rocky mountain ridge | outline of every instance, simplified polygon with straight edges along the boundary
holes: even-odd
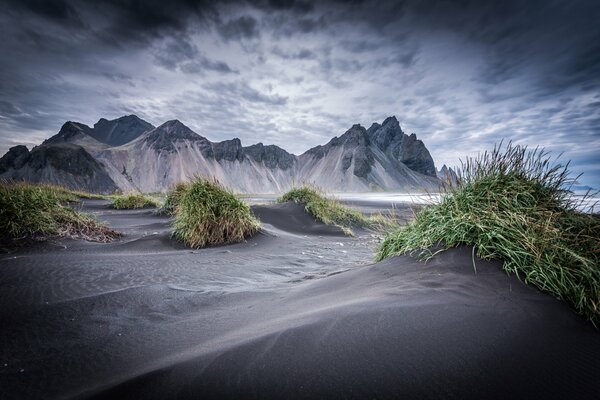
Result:
[[[330,191],[407,190],[436,189],[439,183],[433,160],[424,144],[413,134],[404,134],[396,117],[389,117],[381,124],[375,123],[368,129],[356,124],[339,137],[335,137],[326,144],[315,147],[298,156],[292,154],[277,146],[259,143],[244,147],[238,138],[215,143],[198,134],[178,120],[170,120],[157,127],[133,115],[112,120],[100,119],[93,127],[70,121],[66,122],[58,133],[30,152],[20,146],[11,149],[0,161],[0,179],[23,179],[39,181],[38,176],[51,182],[92,191],[110,192],[114,188],[124,191],[137,190],[148,192],[166,191],[175,183],[188,180],[197,175],[215,178],[235,191],[251,193],[277,193],[303,183],[314,184]],[[75,168],[54,162],[59,156],[53,152],[42,152],[46,148],[65,149],[71,153],[76,152],[82,165]],[[57,171],[32,173],[32,162],[24,152],[50,156],[45,165],[53,165]],[[103,184],[88,177],[91,170]]]

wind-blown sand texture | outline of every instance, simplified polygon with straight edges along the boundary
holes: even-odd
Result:
[[[42,398],[440,398],[595,398],[600,391],[600,334],[563,303],[503,273],[498,262],[476,261],[476,274],[470,248],[453,249],[424,264],[406,255],[370,265],[376,240],[370,232],[358,231],[356,237],[346,237],[338,229],[319,224],[295,204],[255,205],[254,212],[263,222],[264,231],[244,243],[192,251],[171,239],[170,219],[147,210],[110,210],[105,200],[85,200],[84,207],[127,235],[121,241],[105,244],[68,240],[47,242],[0,257],[0,386],[3,399]]]

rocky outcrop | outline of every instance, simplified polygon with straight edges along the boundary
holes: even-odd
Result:
[[[404,190],[435,189],[438,184],[434,162],[424,145],[414,134],[409,136],[402,131],[396,118],[390,116],[382,124],[374,123],[368,130],[360,125],[354,125],[340,137],[335,137],[325,145],[315,147],[300,156],[300,169],[299,176],[301,181],[313,182],[319,186],[334,190],[366,191],[371,190]]]
[[[366,178],[371,171],[375,161],[373,153],[369,147],[370,141],[366,129],[359,124],[355,124],[339,138],[335,137],[323,146],[318,146],[307,151],[305,155],[313,157],[313,160],[319,160],[328,156],[337,148],[342,148],[341,157],[341,169],[344,173],[350,169],[355,176],[362,178]]]
[[[178,120],[171,120],[164,123],[158,127],[150,131],[143,136],[143,142],[147,144],[151,148],[158,152],[175,152],[177,148],[176,144],[185,142],[194,143],[201,149],[206,157],[212,157],[212,143],[205,138],[197,134]]]
[[[458,181],[458,176],[456,172],[451,168],[448,167],[444,164],[441,169],[437,172],[437,176],[441,181],[441,182],[445,184],[456,185]]]
[[[26,146],[20,145],[10,148],[9,150],[0,160],[0,175],[12,169],[17,170],[23,167],[27,161],[29,157],[29,152]]]
[[[296,157],[279,147],[274,145],[263,145],[261,142],[244,148],[244,152],[248,157],[256,162],[264,164],[268,169],[274,169],[289,170],[296,164]]]
[[[42,144],[46,145],[50,144],[63,143],[75,143],[80,140],[84,140],[92,136],[92,129],[87,125],[76,122],[70,121],[66,121],[61,128],[57,134],[46,140]]]
[[[143,133],[152,130],[154,126],[134,115],[128,115],[110,121],[106,119],[102,118],[96,123],[90,133],[92,137],[93,137],[100,142],[113,146],[119,146],[130,142],[136,139]]]
[[[43,144],[64,143],[71,143],[83,145],[85,147],[96,147],[119,146],[130,142],[136,139],[146,132],[154,128],[152,125],[134,115],[129,115],[113,120],[107,120],[102,118],[95,124],[93,128],[81,123],[70,121],[65,123],[57,134],[43,142]]]
[[[224,141],[213,144],[213,153],[214,159],[218,162],[222,160],[231,161],[243,161],[245,157],[244,150],[242,147],[241,142],[237,137],[233,139]]]
[[[0,161],[0,179],[19,180],[24,180],[37,183],[42,182],[62,185],[72,189],[103,193],[111,193],[119,189],[106,171],[104,167],[81,146],[68,143],[51,143],[35,147],[31,152],[21,146],[11,149]]]
[[[417,139],[416,134],[407,135],[403,132],[396,117],[387,117],[381,125],[375,123],[368,129],[367,134],[374,144],[392,159],[402,163],[412,170],[431,177],[436,177],[436,171],[433,159],[422,141]]]

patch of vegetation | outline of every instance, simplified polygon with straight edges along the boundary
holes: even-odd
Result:
[[[304,187],[293,188],[276,200],[280,203],[290,201],[304,205],[307,212],[314,216],[318,220],[326,224],[337,226],[343,230],[348,235],[353,235],[352,227],[384,228],[395,224],[392,219],[386,218],[381,215],[366,216],[360,212],[344,206],[339,202],[331,198],[326,197],[323,192],[313,187],[303,186]]]
[[[71,190],[59,187],[60,188],[79,198],[88,199],[98,199],[107,200],[112,199],[113,196],[94,193],[91,193],[79,190]]]
[[[11,241],[23,239],[36,239],[54,236],[81,238],[92,241],[107,242],[117,238],[119,234],[95,220],[92,216],[77,211],[69,207],[69,203],[78,201],[79,194],[64,188],[52,185],[34,184],[22,182],[0,182],[0,236],[3,241]]]
[[[114,196],[111,205],[112,208],[117,209],[137,209],[149,207],[158,207],[158,203],[154,200],[142,194],[136,193],[129,193],[131,194],[120,195]]]
[[[524,281],[567,302],[580,314],[597,326],[600,321],[600,220],[594,215],[577,210],[585,200],[577,200],[567,188],[577,180],[569,177],[568,163],[563,166],[552,161],[547,152],[537,149],[533,151],[510,143],[506,146],[500,145],[476,158],[470,158],[463,164],[457,185],[448,192],[439,204],[424,208],[412,223],[387,236],[380,248],[377,258],[381,260],[391,256],[415,252],[423,259],[432,257],[431,249],[440,246],[441,250],[460,245],[475,246],[478,256],[485,259],[500,259],[504,261],[504,270],[515,274]]]
[[[178,206],[180,202],[181,197],[188,188],[189,184],[181,182],[176,184],[175,184],[167,194],[166,198],[162,207],[161,212],[168,215],[175,215]]]
[[[176,201],[174,227],[174,236],[193,248],[197,248],[243,241],[247,237],[257,232],[260,226],[258,221],[252,214],[249,206],[235,196],[216,181],[211,181],[201,178],[196,178],[193,182],[181,188]]]

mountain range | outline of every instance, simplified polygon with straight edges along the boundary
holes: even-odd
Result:
[[[367,129],[360,125],[354,125],[342,135],[296,156],[275,145],[256,144],[244,147],[238,138],[217,142],[213,142],[195,132],[178,120],[170,120],[156,127],[133,114],[112,120],[101,119],[92,127],[77,122],[67,121],[58,133],[30,151],[24,146],[12,147],[0,160],[0,179],[11,179],[53,183],[84,190],[103,193],[121,191],[164,192],[177,182],[186,181],[197,175],[214,178],[235,191],[247,193],[277,193],[299,184],[312,184],[330,191],[358,192],[380,190],[401,190],[412,191],[437,189],[440,183],[439,175],[447,172],[436,170],[433,159],[424,144],[415,134],[404,134],[396,117],[388,117],[380,124],[374,123]]]

